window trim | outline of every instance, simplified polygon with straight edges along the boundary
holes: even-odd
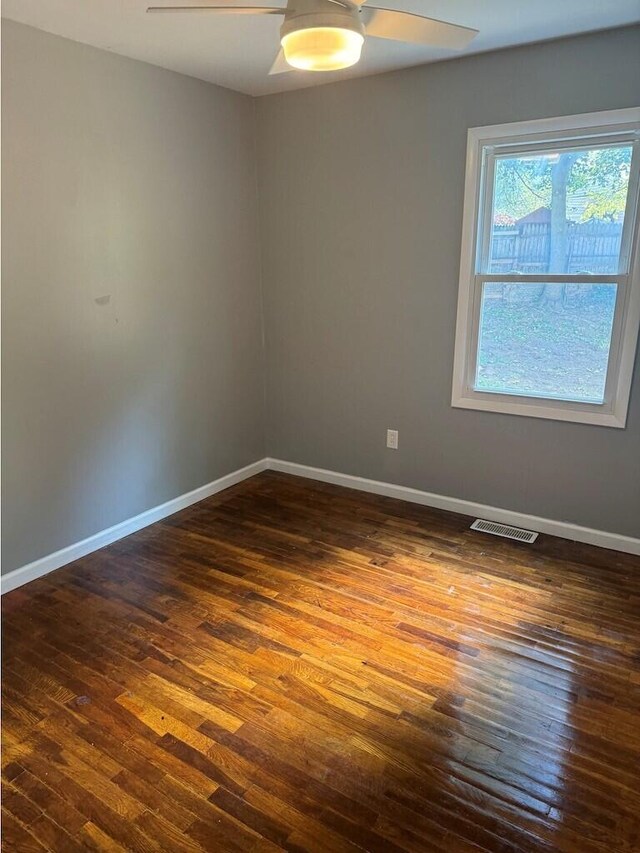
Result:
[[[460,271],[454,361],[452,403],[453,407],[621,428],[625,428],[640,321],[640,268],[638,190],[640,175],[640,107],[473,128],[468,131]],[[520,282],[534,281],[584,282],[586,275],[488,274],[481,265],[488,253],[487,235],[492,229],[479,230],[493,201],[492,194],[483,192],[488,177],[482,167],[486,148],[519,144],[517,140],[526,138],[526,144],[544,148],[544,143],[577,144],[581,139],[592,143],[595,137],[631,136],[634,149],[620,259],[628,264],[626,271],[613,275],[593,275],[593,282],[615,282],[618,286],[604,404],[587,403],[476,391],[472,386],[478,341],[480,300],[483,281]]]

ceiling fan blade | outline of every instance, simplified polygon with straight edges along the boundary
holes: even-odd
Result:
[[[286,9],[275,7],[241,6],[211,5],[198,5],[196,6],[152,6],[147,8],[147,13],[152,13],[199,12],[215,12],[221,14],[260,15],[284,14]]]
[[[367,6],[360,11],[367,35],[381,38],[453,49],[461,49],[467,46],[478,33],[477,30],[406,12]]]
[[[292,67],[287,62],[284,55],[284,51],[280,49],[272,66],[269,72],[269,75],[273,75],[291,71],[293,70]]]

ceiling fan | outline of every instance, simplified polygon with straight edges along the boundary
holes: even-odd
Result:
[[[313,71],[331,71],[349,67],[359,61],[365,35],[373,37],[453,49],[463,49],[478,34],[477,30],[407,12],[369,6],[362,8],[363,0],[359,3],[354,0],[287,0],[286,7],[216,5],[151,6],[146,11],[152,13],[198,12],[207,13],[249,15],[284,15],[284,21],[280,30],[281,48],[269,73],[276,74],[297,69]]]

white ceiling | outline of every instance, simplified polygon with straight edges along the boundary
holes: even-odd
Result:
[[[144,11],[151,0],[2,0],[2,16],[66,37],[253,95],[258,95],[321,84],[346,77],[363,76],[444,59],[459,54],[455,52],[371,38],[366,40],[360,63],[347,71],[322,74],[296,71],[269,77],[268,72],[279,47],[280,16],[218,16],[206,13],[147,15]],[[370,0],[371,4],[409,11],[479,29],[480,33],[464,53],[472,53],[632,23],[640,21],[640,0]],[[178,5],[189,0],[155,0],[156,5]],[[286,5],[286,0],[262,0],[263,5]],[[261,0],[226,0],[230,5],[237,1],[260,6]],[[208,0],[190,0],[204,5]]]

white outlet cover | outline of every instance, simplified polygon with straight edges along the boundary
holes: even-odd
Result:
[[[398,449],[398,430],[387,429],[387,447],[393,449]]]

